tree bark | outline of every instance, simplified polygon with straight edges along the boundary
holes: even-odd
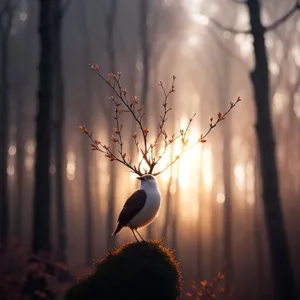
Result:
[[[176,256],[177,260],[179,260],[178,243],[178,224],[180,209],[180,201],[179,197],[180,193],[179,178],[179,165],[177,162],[177,166],[176,170],[177,174],[176,183],[176,193],[178,196],[174,198],[173,205],[172,227],[172,250],[173,248],[176,252]]]
[[[147,104],[147,99],[149,88],[149,79],[150,57],[150,51],[148,37],[148,28],[147,21],[148,23],[149,5],[149,1],[147,0],[141,0],[140,3],[140,31],[141,49],[142,53],[143,71],[142,91],[141,98],[141,104],[145,106],[145,110],[147,110],[146,106]]]
[[[114,229],[116,222],[115,218],[114,220],[115,215],[116,193],[116,165],[113,161],[110,164],[110,179],[108,191],[108,202],[107,225],[107,245],[114,244],[115,239],[116,238],[112,239],[111,235]],[[112,0],[110,8],[107,19],[107,53],[109,61],[109,66],[110,72],[116,72],[116,59],[114,37],[117,12],[118,0]],[[110,118],[108,123],[109,125],[109,131],[114,127],[114,119]],[[113,143],[112,147],[112,151],[115,151],[115,144]]]
[[[91,191],[91,184],[90,186],[91,178],[91,152],[86,149],[86,141],[85,136],[82,137],[83,153],[83,172],[84,180],[83,179],[84,188],[85,217],[86,246],[85,261],[86,265],[91,265],[93,257],[94,242],[93,239],[93,205]],[[84,61],[85,67],[91,58],[91,52],[90,45],[91,43],[88,29],[87,18],[87,4],[85,0],[81,0],[82,24],[82,32],[84,40],[84,47],[83,52]],[[84,77],[85,98],[88,100],[83,103],[82,109],[84,113],[84,120],[91,120],[90,112],[91,104],[91,84],[90,71]]]
[[[15,229],[15,235],[18,240],[18,242],[22,243],[22,223],[23,201],[23,195],[24,191],[23,187],[24,167],[24,157],[25,159],[24,150],[25,143],[24,140],[24,131],[23,129],[25,121],[23,115],[23,101],[22,90],[24,93],[24,88],[20,88],[20,92],[17,93],[17,101],[18,105],[17,112],[17,120],[16,143],[16,147],[17,151],[16,156],[16,188],[17,192],[16,199],[16,210],[15,219],[16,217],[15,224],[16,228]]]
[[[140,36],[141,48],[143,68],[143,75],[142,84],[141,97],[140,102],[144,107],[144,111],[148,111],[147,102],[149,88],[150,72],[150,54],[149,39],[148,35],[149,35],[148,25],[149,7],[150,3],[149,0],[141,0],[139,4],[140,6],[140,21],[139,25],[140,29]],[[152,224],[146,228],[148,238],[152,237],[153,224]],[[148,127],[148,122],[147,118],[147,114],[144,119],[144,123],[145,127]]]
[[[56,202],[57,224],[56,234],[57,242],[57,259],[62,262],[68,261],[66,255],[67,241],[65,207],[64,190],[64,186],[66,165],[64,145],[64,133],[65,111],[64,88],[62,70],[62,24],[63,14],[61,1],[57,0],[53,0],[54,10],[54,16],[55,20],[54,24],[53,63],[54,73],[55,75],[53,85],[54,83],[54,96],[53,94],[55,108],[54,113],[54,134],[56,169],[55,179],[56,181]]]
[[[32,250],[36,253],[39,251],[50,251],[51,238],[50,231],[50,187],[49,168],[50,160],[51,138],[50,132],[51,130],[50,122],[53,97],[53,65],[52,61],[54,52],[53,45],[54,41],[53,36],[53,2],[46,0],[40,0],[39,24],[40,46],[40,52],[38,94],[37,104],[38,108],[38,112],[36,120],[36,144],[35,181],[33,206],[33,233]]]
[[[171,187],[173,183],[173,179],[174,180],[172,176],[173,172],[173,165],[171,165],[170,170],[170,176],[168,181],[166,197],[165,199],[166,207],[164,219],[164,224],[162,232],[162,236],[165,237],[166,237],[168,233],[168,229],[171,224],[170,225],[171,209],[171,201],[173,201],[173,198],[171,192]],[[174,156],[174,142],[171,146],[171,155]],[[174,132],[174,124],[172,124],[172,132]]]
[[[9,79],[8,70],[9,48],[9,37],[12,20],[12,10],[10,0],[6,0],[3,10],[1,13],[0,23],[1,45],[1,62],[0,101],[0,246],[6,246],[8,241],[9,223],[8,194],[7,170],[8,144],[9,117],[8,119],[9,111]]]
[[[255,59],[255,67],[251,74],[255,99],[257,121],[256,119],[256,131],[258,142],[260,157],[260,163],[262,179],[262,186],[264,209],[271,256],[274,291],[275,299],[297,299],[295,286],[289,254],[289,250],[281,204],[278,185],[278,176],[275,153],[275,144],[269,102],[269,76],[267,56],[264,37],[265,30],[261,22],[260,13],[260,5],[258,0],[250,0],[246,2],[248,8],[250,17],[251,33],[253,36],[253,40]]]
[[[231,151],[231,144],[230,133],[231,129],[230,122],[229,118],[226,125],[225,123],[223,129],[224,130],[223,137],[224,135],[223,144],[223,167],[224,189],[225,198],[224,207],[224,216],[223,220],[224,232],[223,238],[224,252],[224,256],[226,267],[225,289],[226,293],[230,293],[233,279],[232,244],[232,226],[231,222],[232,218],[232,197],[231,178],[232,174]]]

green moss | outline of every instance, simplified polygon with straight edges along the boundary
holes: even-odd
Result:
[[[72,288],[67,293],[65,299],[70,300],[138,300],[172,300],[179,299],[181,287],[181,277],[178,265],[173,256],[173,252],[163,246],[162,242],[154,241],[149,242],[135,243],[128,243],[115,250],[110,252],[102,259],[95,262],[94,272],[84,277]]]

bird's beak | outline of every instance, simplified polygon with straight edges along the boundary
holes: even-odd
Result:
[[[143,177],[139,176],[141,177],[137,177],[138,180],[143,180]]]

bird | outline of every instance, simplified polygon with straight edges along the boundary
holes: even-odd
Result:
[[[139,228],[144,227],[148,225],[153,222],[158,215],[160,209],[161,203],[161,194],[154,176],[150,174],[146,174],[136,178],[141,181],[140,188],[130,195],[130,196],[125,203],[119,215],[117,222],[117,226],[115,230],[112,234],[113,237],[120,232],[124,227],[129,227],[131,230],[138,243],[139,241],[135,234],[135,230],[140,238],[144,241],[144,239],[138,231]]]

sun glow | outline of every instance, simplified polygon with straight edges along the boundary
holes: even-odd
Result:
[[[245,169],[243,165],[239,164],[235,166],[234,171],[235,178],[236,184],[239,190],[244,190],[245,186]]]
[[[199,185],[200,160],[201,148],[197,145],[185,153],[181,154],[180,159],[171,166],[169,167],[158,176],[158,180],[161,181],[165,186],[171,178],[174,182],[177,178],[181,189],[197,189]],[[154,171],[158,172],[162,170],[172,162],[176,155],[180,155],[181,151],[181,144],[178,138],[174,143],[160,160]],[[211,153],[209,148],[203,152],[204,160],[202,171],[205,178],[204,182],[209,188],[212,184],[211,161]],[[199,132],[195,130],[191,129],[188,135],[189,145],[193,145],[199,138]],[[188,119],[182,118],[180,124],[183,129],[186,125]],[[131,174],[130,179],[134,183],[137,174]],[[172,193],[176,193],[176,185],[172,183]],[[146,164],[143,160],[141,167],[142,171],[144,166],[146,170],[148,169]],[[162,153],[162,147],[158,153]],[[139,158],[141,160],[141,154]]]
[[[204,183],[207,188],[211,188],[212,186],[213,181],[212,166],[212,156],[211,149],[207,147],[208,148],[203,149],[203,163],[201,167],[202,169],[202,174]]]

